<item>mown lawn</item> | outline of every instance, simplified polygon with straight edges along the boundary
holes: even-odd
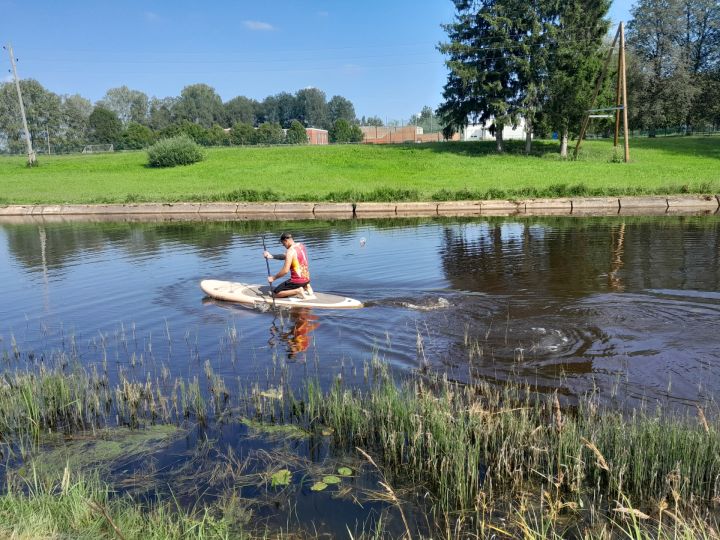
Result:
[[[560,161],[556,141],[536,141],[534,155],[525,157],[520,142],[509,145],[507,154],[495,154],[493,142],[452,143],[386,146],[356,145],[346,146],[256,147],[213,148],[206,151],[206,158],[202,163],[169,169],[151,169],[146,166],[147,157],[144,151],[94,155],[39,156],[40,166],[29,170],[23,157],[0,157],[0,204],[127,202],[321,200],[349,201],[370,200],[441,200],[475,198],[507,198],[540,196],[714,193],[720,192],[720,137],[692,137],[644,138],[631,141],[631,163],[625,164],[615,160],[611,141],[587,141],[578,160]]]

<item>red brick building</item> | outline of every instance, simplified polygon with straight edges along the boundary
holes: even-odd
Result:
[[[306,128],[306,132],[308,139],[308,144],[313,145],[327,145],[329,142],[328,130],[321,129],[317,128],[312,128],[308,127],[310,128]]]

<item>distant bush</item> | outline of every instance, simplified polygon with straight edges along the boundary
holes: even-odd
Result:
[[[131,150],[137,150],[148,147],[155,141],[155,133],[148,127],[134,122],[130,122],[122,135],[121,144],[122,149]]]
[[[362,130],[357,125],[349,123],[346,119],[341,118],[335,121],[329,132],[330,142],[339,143],[362,142],[363,138]]]
[[[299,121],[293,120],[290,127],[287,131],[286,138],[286,144],[308,144],[308,137],[305,129]]]
[[[160,140],[148,149],[148,165],[151,167],[172,167],[180,165],[187,165],[201,161],[205,158],[199,145],[186,135],[180,135],[175,137]]]

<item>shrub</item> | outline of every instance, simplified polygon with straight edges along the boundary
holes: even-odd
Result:
[[[308,137],[305,129],[299,121],[293,120],[290,127],[287,131],[286,138],[286,142],[289,144],[308,144]]]
[[[188,165],[203,160],[204,156],[202,151],[198,144],[186,135],[180,135],[175,137],[167,139],[163,139],[156,143],[148,149],[148,165],[151,167],[172,167],[180,165]]]
[[[283,144],[285,141],[285,136],[281,126],[276,123],[271,123],[267,122],[260,125],[255,134],[257,143],[269,145],[274,144]]]
[[[148,147],[154,142],[155,136],[154,132],[148,127],[134,122],[130,122],[127,127],[122,136],[121,145],[123,149],[136,150]]]
[[[233,144],[240,145],[245,145],[256,144],[255,139],[255,131],[252,125],[247,123],[238,122],[232,127],[230,136]]]
[[[336,120],[330,130],[329,136],[331,142],[339,143],[362,142],[363,138],[362,130],[356,124],[351,124],[345,119],[341,118],[341,119]]]

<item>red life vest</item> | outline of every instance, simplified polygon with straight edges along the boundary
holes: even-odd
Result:
[[[293,247],[295,248],[296,257],[292,259],[290,270],[290,283],[308,283],[310,280],[309,265],[306,250],[304,244],[300,243],[294,243]]]

